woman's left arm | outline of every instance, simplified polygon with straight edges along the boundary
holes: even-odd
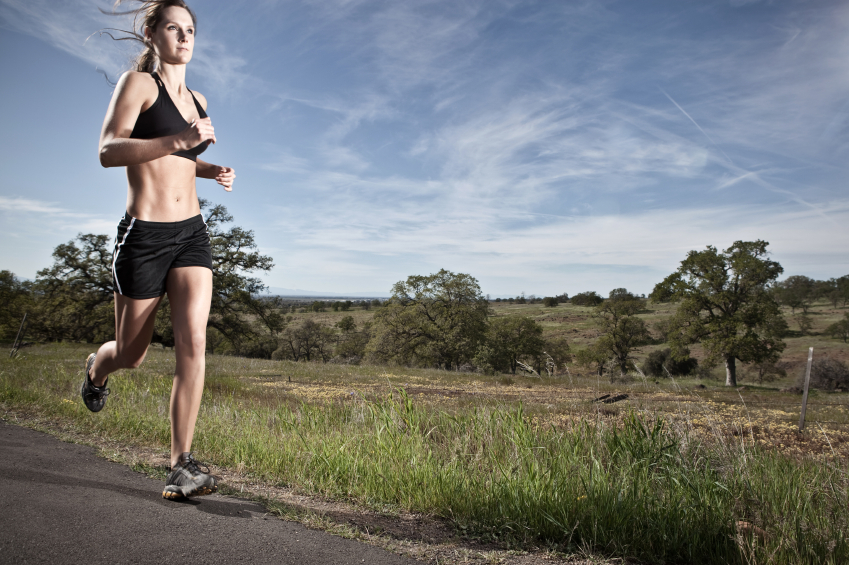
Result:
[[[232,186],[236,176],[234,169],[227,167],[223,167],[209,163],[197,158],[196,165],[196,175],[198,178],[213,179],[219,184],[223,186],[226,191],[232,191]]]
[[[226,191],[232,191],[232,185],[236,177],[235,171],[232,168],[219,166],[197,159],[196,162],[196,178],[214,179],[219,184],[223,186]],[[198,92],[192,92],[205,111],[207,110],[207,101],[205,97]]]

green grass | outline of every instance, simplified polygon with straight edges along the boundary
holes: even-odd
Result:
[[[547,547],[567,552],[583,552],[639,559],[651,563],[849,563],[849,481],[845,459],[784,455],[739,438],[706,440],[662,413],[614,407],[619,417],[605,418],[593,406],[571,425],[556,425],[539,418],[544,408],[488,396],[440,406],[407,394],[404,381],[458,386],[480,377],[422,369],[395,369],[322,365],[209,356],[205,394],[193,447],[201,458],[222,467],[241,468],[266,481],[384,511],[409,510],[446,518],[467,535],[517,548]],[[0,361],[0,406],[54,419],[87,434],[129,444],[168,448],[168,407],[174,353],[154,349],[140,369],[118,373],[110,381],[111,394],[107,409],[97,415],[87,411],[77,397],[86,347],[56,344],[26,348],[18,358]],[[319,400],[298,392],[300,386],[342,383],[355,394]],[[742,519],[766,530],[766,540],[737,535],[735,524]],[[516,385],[543,386],[515,376]],[[385,383],[381,393],[375,393],[374,383]]]

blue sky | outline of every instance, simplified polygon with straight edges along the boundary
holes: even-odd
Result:
[[[646,294],[693,249],[728,246],[736,240],[765,239],[786,273],[828,278],[849,274],[849,3],[796,1],[538,1],[196,0],[191,3],[199,18],[196,51],[188,70],[188,86],[206,95],[218,142],[203,157],[236,169],[238,177],[231,195],[210,181],[198,181],[199,196],[228,206],[238,225],[254,230],[261,252],[273,256],[276,267],[263,279],[272,287],[330,292],[388,292],[393,282],[444,268],[473,275],[492,296],[610,290],[619,287]],[[112,4],[102,0],[0,0],[0,105],[3,115],[0,144],[5,181],[0,189],[0,266],[28,279],[50,264],[52,248],[82,232],[113,234],[126,203],[125,171],[98,166],[97,138],[112,90],[96,69],[116,79],[128,63],[127,44],[88,34],[124,22],[98,13]]]

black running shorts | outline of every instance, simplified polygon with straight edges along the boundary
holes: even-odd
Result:
[[[212,271],[212,258],[210,237],[202,215],[177,222],[157,222],[141,221],[126,214],[119,223],[113,256],[112,270],[114,291],[122,295],[136,300],[164,296],[168,271],[172,268],[194,266],[208,267]]]

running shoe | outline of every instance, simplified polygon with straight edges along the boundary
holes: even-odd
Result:
[[[99,412],[105,405],[109,390],[106,386],[108,382],[108,378],[101,387],[97,387],[92,384],[90,377],[90,372],[96,359],[96,353],[92,353],[88,357],[85,364],[85,377],[81,387],[81,395],[85,405],[91,412]]]
[[[163,498],[170,499],[179,499],[185,497],[207,495],[217,491],[217,483],[215,478],[209,474],[209,469],[195,460],[191,453],[183,453],[167,478],[166,485],[163,491]]]

